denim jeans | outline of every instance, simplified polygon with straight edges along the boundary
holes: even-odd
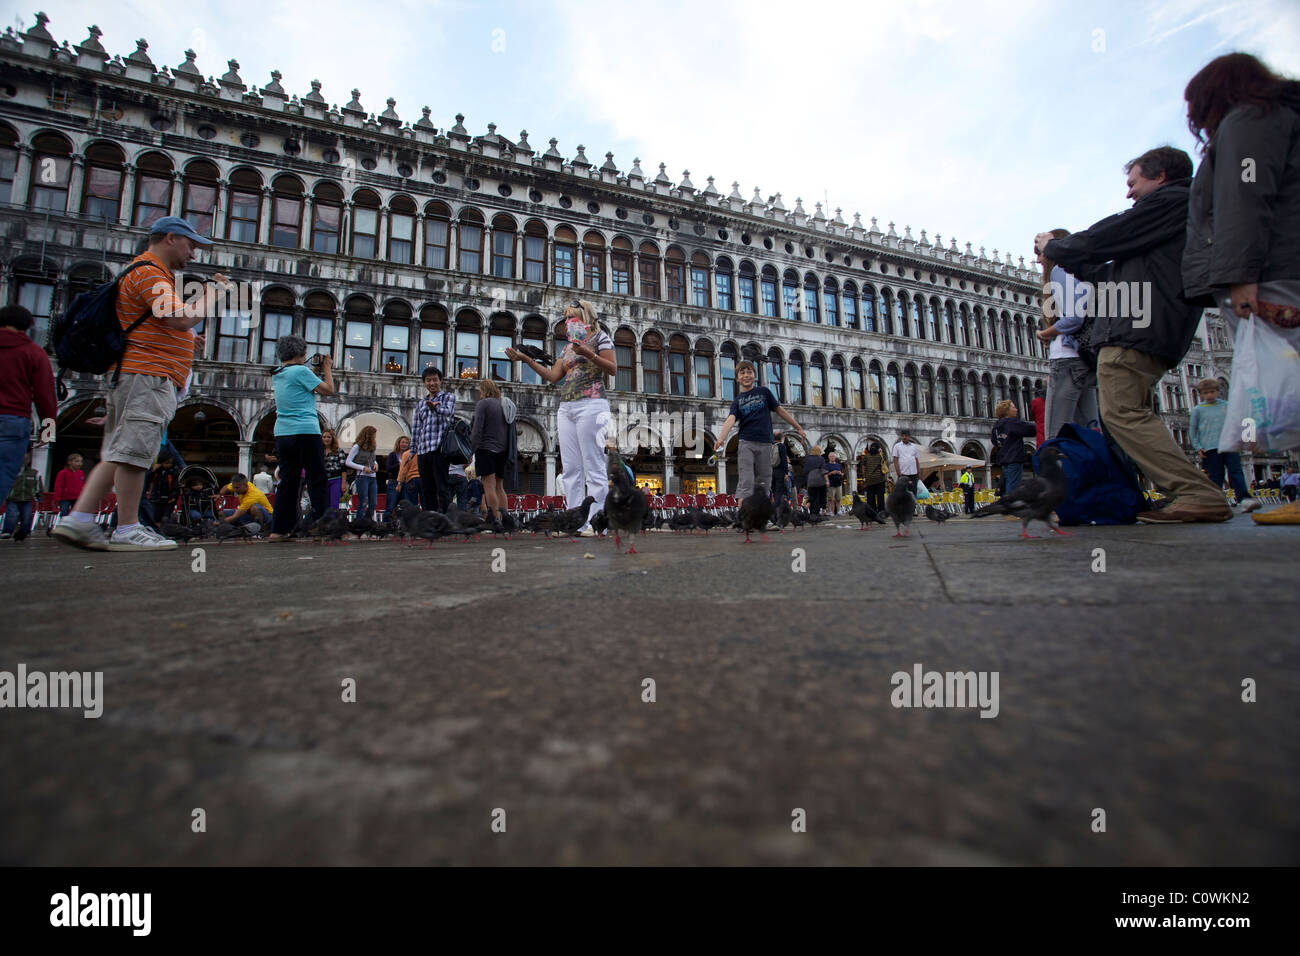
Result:
[[[3,525],[4,532],[12,534],[15,540],[22,540],[30,534],[33,522],[35,501],[9,501],[6,508]]]
[[[31,422],[30,417],[10,415],[0,415],[0,495],[7,495],[22,468],[23,461],[31,435]]]
[[[458,508],[463,511],[468,509],[468,481],[464,476],[448,474],[448,483],[451,495],[455,500]]]
[[[1014,464],[1002,464],[1002,476],[1003,482],[1002,495],[1005,496],[1009,494],[1017,488],[1021,482],[1023,471],[1023,463],[1018,463]]]
[[[1251,496],[1244,476],[1239,453],[1221,453],[1216,449],[1206,450],[1202,465],[1203,469],[1211,481],[1221,489],[1224,482],[1225,472],[1238,504]]]
[[[403,501],[407,501],[419,507],[421,494],[421,480],[418,478],[412,478],[405,482],[402,488],[401,496]]]
[[[396,478],[389,478],[386,483],[386,490],[385,513],[391,514],[400,500],[400,496],[396,488]]]
[[[353,490],[358,498],[357,516],[371,517],[376,507],[377,501],[377,478],[373,475],[358,475],[353,481]]]
[[[249,509],[236,523],[241,525],[256,522],[265,527],[269,526],[273,518],[260,504],[254,504]],[[235,509],[223,509],[222,518],[229,517],[235,514]]]

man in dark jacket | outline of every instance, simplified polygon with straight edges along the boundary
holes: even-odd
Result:
[[[1183,150],[1159,146],[1126,164],[1128,198],[1135,200],[1132,208],[1102,220],[1087,229],[1059,240],[1044,232],[1035,238],[1035,249],[1079,279],[1095,283],[1090,301],[1090,343],[1097,352],[1099,402],[1102,421],[1115,442],[1129,455],[1158,489],[1175,499],[1166,509],[1139,513],[1138,520],[1149,523],[1213,522],[1228,520],[1233,514],[1222,494],[1186,457],[1152,407],[1152,389],[1166,372],[1178,364],[1187,352],[1200,320],[1201,308],[1182,297],[1182,256],[1186,238],[1191,160]]]
[[[43,424],[55,422],[57,411],[53,373],[46,352],[26,334],[35,322],[32,313],[24,307],[16,305],[0,308],[0,486],[6,493],[21,470],[31,436],[31,415],[33,403]]]

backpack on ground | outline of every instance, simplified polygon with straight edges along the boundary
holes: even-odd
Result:
[[[1056,447],[1061,453],[1061,464],[1067,478],[1067,498],[1056,510],[1062,525],[1109,525],[1134,523],[1138,513],[1147,507],[1136,475],[1130,466],[1114,454],[1105,436],[1099,431],[1067,424],[1060,429],[1058,437],[1045,442],[1034,456],[1034,468],[1038,470],[1038,459],[1043,448]]]
[[[60,401],[67,397],[67,387],[63,380],[66,372],[104,374],[115,367],[114,386],[120,374],[120,365],[127,346],[127,335],[138,327],[152,313],[146,312],[125,329],[121,327],[117,314],[117,297],[120,280],[136,268],[154,263],[138,262],[129,265],[112,281],[76,296],[65,311],[53,320],[49,338],[60,367],[57,384]]]

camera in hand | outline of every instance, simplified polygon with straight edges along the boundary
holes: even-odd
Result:
[[[324,358],[323,354],[317,353],[312,356],[310,360],[311,367],[315,372],[319,373],[323,366]]]

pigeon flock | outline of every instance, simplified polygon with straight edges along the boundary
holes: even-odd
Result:
[[[745,533],[744,543],[753,543],[753,533],[768,541],[766,532],[771,525],[781,534],[788,528],[800,531],[833,519],[830,514],[814,514],[785,502],[775,506],[761,487],[741,501],[738,508],[713,512],[692,505],[656,515],[643,490],[636,487],[631,472],[616,449],[607,450],[609,489],[603,509],[590,517],[590,526],[600,537],[610,533],[620,553],[636,554],[635,535],[650,531],[667,531],[680,535],[732,530]],[[589,496],[574,508],[545,510],[532,515],[503,513],[498,518],[462,511],[453,503],[446,513],[424,510],[404,500],[384,522],[360,516],[350,519],[344,509],[329,510],[315,522],[302,518],[289,537],[330,545],[346,544],[351,539],[390,539],[414,546],[426,540],[426,550],[439,540],[479,540],[484,533],[508,538],[518,533],[558,535],[574,542],[595,499]],[[1015,516],[1022,521],[1021,537],[1029,539],[1028,524],[1035,519],[1047,523],[1053,534],[1066,536],[1053,513],[1066,498],[1066,479],[1057,449],[1047,448],[1040,453],[1040,473],[1022,482],[1012,493],[975,511],[972,518],[997,514]],[[906,483],[900,483],[887,497],[882,512],[854,492],[848,515],[859,521],[859,531],[893,522],[896,537],[911,537],[910,527],[917,514],[917,500]],[[228,541],[250,542],[262,538],[262,527],[255,522],[238,525],[208,520],[196,527],[163,521],[161,533],[179,542],[213,538],[219,545]],[[954,515],[927,504],[922,512],[927,519],[941,525]]]

